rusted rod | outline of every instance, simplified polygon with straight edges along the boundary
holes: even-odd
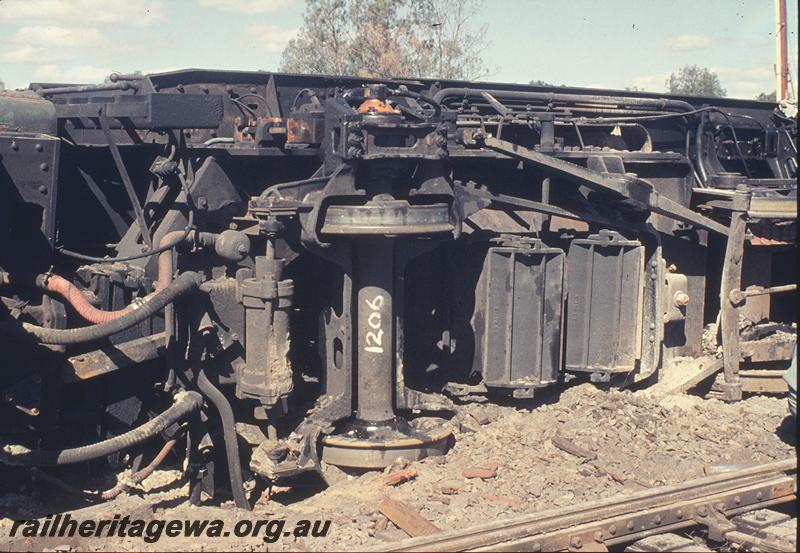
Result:
[[[743,297],[749,297],[787,292],[797,290],[797,284],[790,284],[784,285],[771,287],[762,289],[758,289],[742,291]]]

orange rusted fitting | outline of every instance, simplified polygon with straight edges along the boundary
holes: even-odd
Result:
[[[369,112],[378,113],[386,113],[399,114],[400,111],[391,106],[389,103],[378,99],[374,99],[366,99],[357,109],[357,113],[365,113]]]

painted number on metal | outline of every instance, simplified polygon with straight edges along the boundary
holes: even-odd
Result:
[[[364,351],[374,353],[383,353],[382,341],[383,333],[380,309],[384,304],[384,299],[382,295],[378,295],[371,301],[366,299],[365,302],[371,310],[367,318],[367,324],[372,330],[367,330]]]

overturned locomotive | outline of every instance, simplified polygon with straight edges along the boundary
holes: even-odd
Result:
[[[188,70],[144,76],[115,74],[101,86],[33,84],[28,91],[0,94],[0,339],[2,348],[0,466],[5,472],[102,460],[139,467],[145,448],[160,440],[183,455],[193,503],[226,481],[238,507],[249,507],[244,485],[251,476],[277,482],[326,464],[363,469],[384,467],[399,457],[415,459],[444,453],[453,439],[446,420],[454,397],[478,394],[522,400],[544,387],[582,379],[625,386],[655,383],[679,358],[707,356],[705,373],[723,372],[715,392],[731,402],[749,390],[746,370],[779,372],[793,354],[795,313],[797,122],[773,103],[572,88],[414,80],[375,80],[270,73]]]

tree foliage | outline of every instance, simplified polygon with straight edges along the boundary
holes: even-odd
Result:
[[[761,101],[777,102],[777,96],[776,91],[773,91],[769,93],[760,92],[754,99]]]
[[[709,69],[695,65],[686,65],[670,75],[665,84],[667,90],[670,94],[715,97],[726,97],[726,90],[722,87],[717,74]]]
[[[476,79],[490,74],[481,54],[487,44],[485,26],[473,27],[472,22],[483,0],[307,0],[302,26],[297,37],[289,42],[282,55],[281,69],[290,72],[322,74],[356,75],[366,77],[423,77],[449,79]]]

